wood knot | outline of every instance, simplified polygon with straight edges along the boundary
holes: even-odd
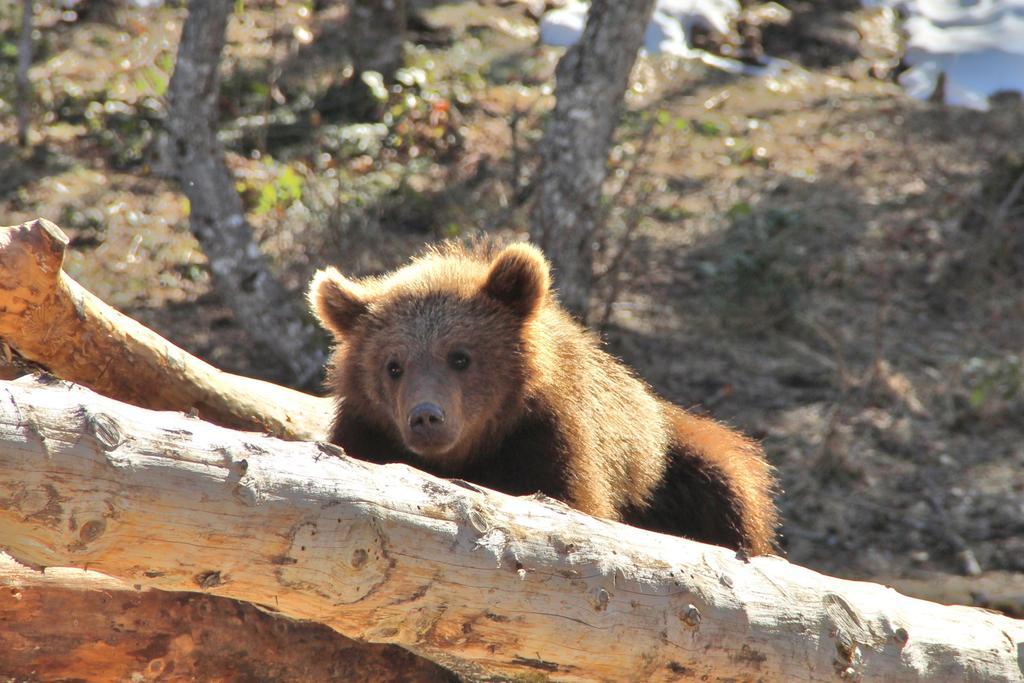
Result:
[[[702,618],[701,614],[696,606],[689,604],[684,612],[679,616],[685,625],[695,630],[699,628]]]
[[[86,430],[105,451],[113,451],[123,443],[124,439],[119,423],[112,417],[104,413],[86,412]]]
[[[83,544],[87,544],[93,542],[104,533],[106,525],[104,520],[91,520],[83,524],[79,532],[79,538]]]
[[[462,509],[460,510],[463,523],[467,525],[471,528],[479,535],[484,535],[490,530],[491,526],[489,520],[490,516],[487,511],[470,502],[463,506],[459,505]]]
[[[210,570],[196,575],[194,578],[194,582],[202,589],[207,590],[224,584],[225,582],[219,570]]]

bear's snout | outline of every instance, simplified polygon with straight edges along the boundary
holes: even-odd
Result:
[[[427,436],[441,428],[445,421],[445,416],[444,412],[438,405],[428,402],[424,402],[415,406],[411,411],[409,417],[409,425],[413,433],[420,436]]]
[[[448,419],[445,410],[435,402],[423,401],[418,403],[409,411],[404,438],[407,447],[414,452],[424,457],[430,457],[437,456],[449,450],[458,437],[457,420]]]

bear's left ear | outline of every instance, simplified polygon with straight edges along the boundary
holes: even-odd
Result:
[[[323,326],[337,337],[342,337],[369,308],[369,294],[362,285],[345,277],[332,266],[317,272],[312,279],[308,292],[308,299],[312,310]]]
[[[517,243],[509,246],[502,250],[492,262],[483,289],[488,296],[504,304],[524,318],[530,317],[539,307],[550,289],[550,279],[548,263],[539,249],[527,243]]]

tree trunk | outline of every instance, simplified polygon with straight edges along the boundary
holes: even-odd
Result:
[[[381,73],[388,81],[403,63],[403,44],[406,32],[407,16],[405,0],[351,0],[349,4],[349,16],[341,39],[349,43],[356,72],[375,71]]]
[[[223,160],[223,152],[216,136],[220,57],[224,44],[227,21],[235,4],[232,0],[191,0],[179,45],[175,69],[168,90],[169,109],[167,124],[170,140],[166,147],[177,177],[190,203],[190,227],[208,258],[215,288],[253,339],[271,351],[297,384],[306,386],[321,373],[325,358],[312,328],[302,317],[294,301],[275,278],[254,239],[233,180]]]
[[[354,680],[376,683],[453,683],[454,677],[443,669],[394,646],[359,644],[320,624],[294,621],[259,609],[251,605],[209,595],[137,589],[122,581],[94,572],[75,569],[51,569],[44,573],[21,566],[0,552],[0,680],[44,680],[133,681],[164,680],[298,682],[319,683],[332,680]]]
[[[339,55],[350,58],[356,74],[366,71],[377,71],[389,80],[404,61],[403,47],[408,25],[408,0],[331,0],[326,2],[317,3],[316,34],[315,48],[322,54],[329,52],[336,59]]]
[[[32,92],[28,73],[32,59],[32,32],[33,0],[22,0],[22,22],[18,48],[18,56],[16,76],[17,104],[17,136],[19,147],[28,147],[30,113]]]
[[[40,365],[59,377],[83,384],[107,396],[146,408],[195,413],[204,419],[227,427],[268,432],[282,438],[311,440],[325,437],[332,410],[332,399],[320,398],[265,382],[223,372],[189,354],[96,298],[63,272],[62,265],[68,239],[58,227],[43,218],[15,227],[0,227],[0,340],[26,359]]]
[[[561,57],[556,70],[556,105],[541,144],[542,166],[532,224],[532,237],[545,251],[552,263],[560,300],[576,316],[585,319],[592,281],[593,247],[601,220],[600,205],[610,143],[618,118],[624,94],[655,0],[592,0],[583,36]]]
[[[154,413],[107,399],[71,385],[35,386],[0,384],[0,540],[12,557],[31,566],[85,566],[145,587],[206,593],[248,601],[292,617],[319,621],[350,637],[398,644],[472,677],[552,677],[567,681],[692,679],[754,681],[1020,681],[1024,668],[1024,623],[974,608],[946,607],[906,597],[880,585],[829,578],[774,557],[737,558],[734,552],[589,517],[546,499],[516,498],[428,476],[402,465],[377,466],[346,458],[330,447],[231,431],[171,413]]]

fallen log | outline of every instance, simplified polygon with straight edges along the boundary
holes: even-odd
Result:
[[[356,643],[323,625],[296,621],[257,609],[251,605],[210,595],[137,589],[126,582],[94,572],[78,569],[51,569],[45,572],[28,569],[0,553],[0,679],[53,681],[216,680],[319,683],[330,680],[357,680],[372,683],[453,683],[452,674],[395,646]]]
[[[83,566],[151,588],[201,592],[251,602],[287,616],[320,622],[350,637],[397,644],[472,677],[548,677],[559,680],[765,680],[1020,681],[1024,668],[1024,623],[971,607],[946,607],[906,597],[880,585],[833,579],[773,557],[738,558],[731,551],[639,530],[587,516],[550,501],[512,497],[428,476],[402,465],[377,466],[349,459],[327,444],[291,442],[217,427],[180,414],[147,412],[69,385],[33,386],[0,383],[0,543],[17,561],[38,566]]]
[[[331,411],[331,399],[316,397],[270,383],[222,372],[188,353],[93,296],[61,270],[68,239],[56,225],[42,218],[18,226],[0,227],[0,340],[16,350],[21,356],[44,367],[57,376],[87,386],[104,395],[135,405],[158,410],[193,411],[207,421],[236,429],[264,431],[286,439],[317,439],[326,433]]]
[[[330,679],[381,681],[450,681],[448,671],[395,647],[354,642],[325,627],[296,623],[227,599],[154,591],[124,593],[59,573],[63,581],[23,568],[0,572],[0,602],[0,676],[49,680],[82,677],[92,680],[129,680],[141,671],[147,679],[157,666],[161,672],[185,679],[249,680],[245,666],[251,665],[265,681],[320,681]],[[68,240],[57,226],[43,219],[0,230],[0,379],[10,379],[22,374],[21,358],[119,399],[151,408],[191,412],[213,422],[243,429],[264,431],[289,439],[312,439],[324,432],[331,401],[217,370],[95,298],[60,269]],[[239,663],[229,659],[239,649],[252,653]],[[188,644],[160,654],[167,643]],[[73,621],[54,617],[67,613],[77,614]],[[9,597],[11,611],[4,612],[3,597]]]

